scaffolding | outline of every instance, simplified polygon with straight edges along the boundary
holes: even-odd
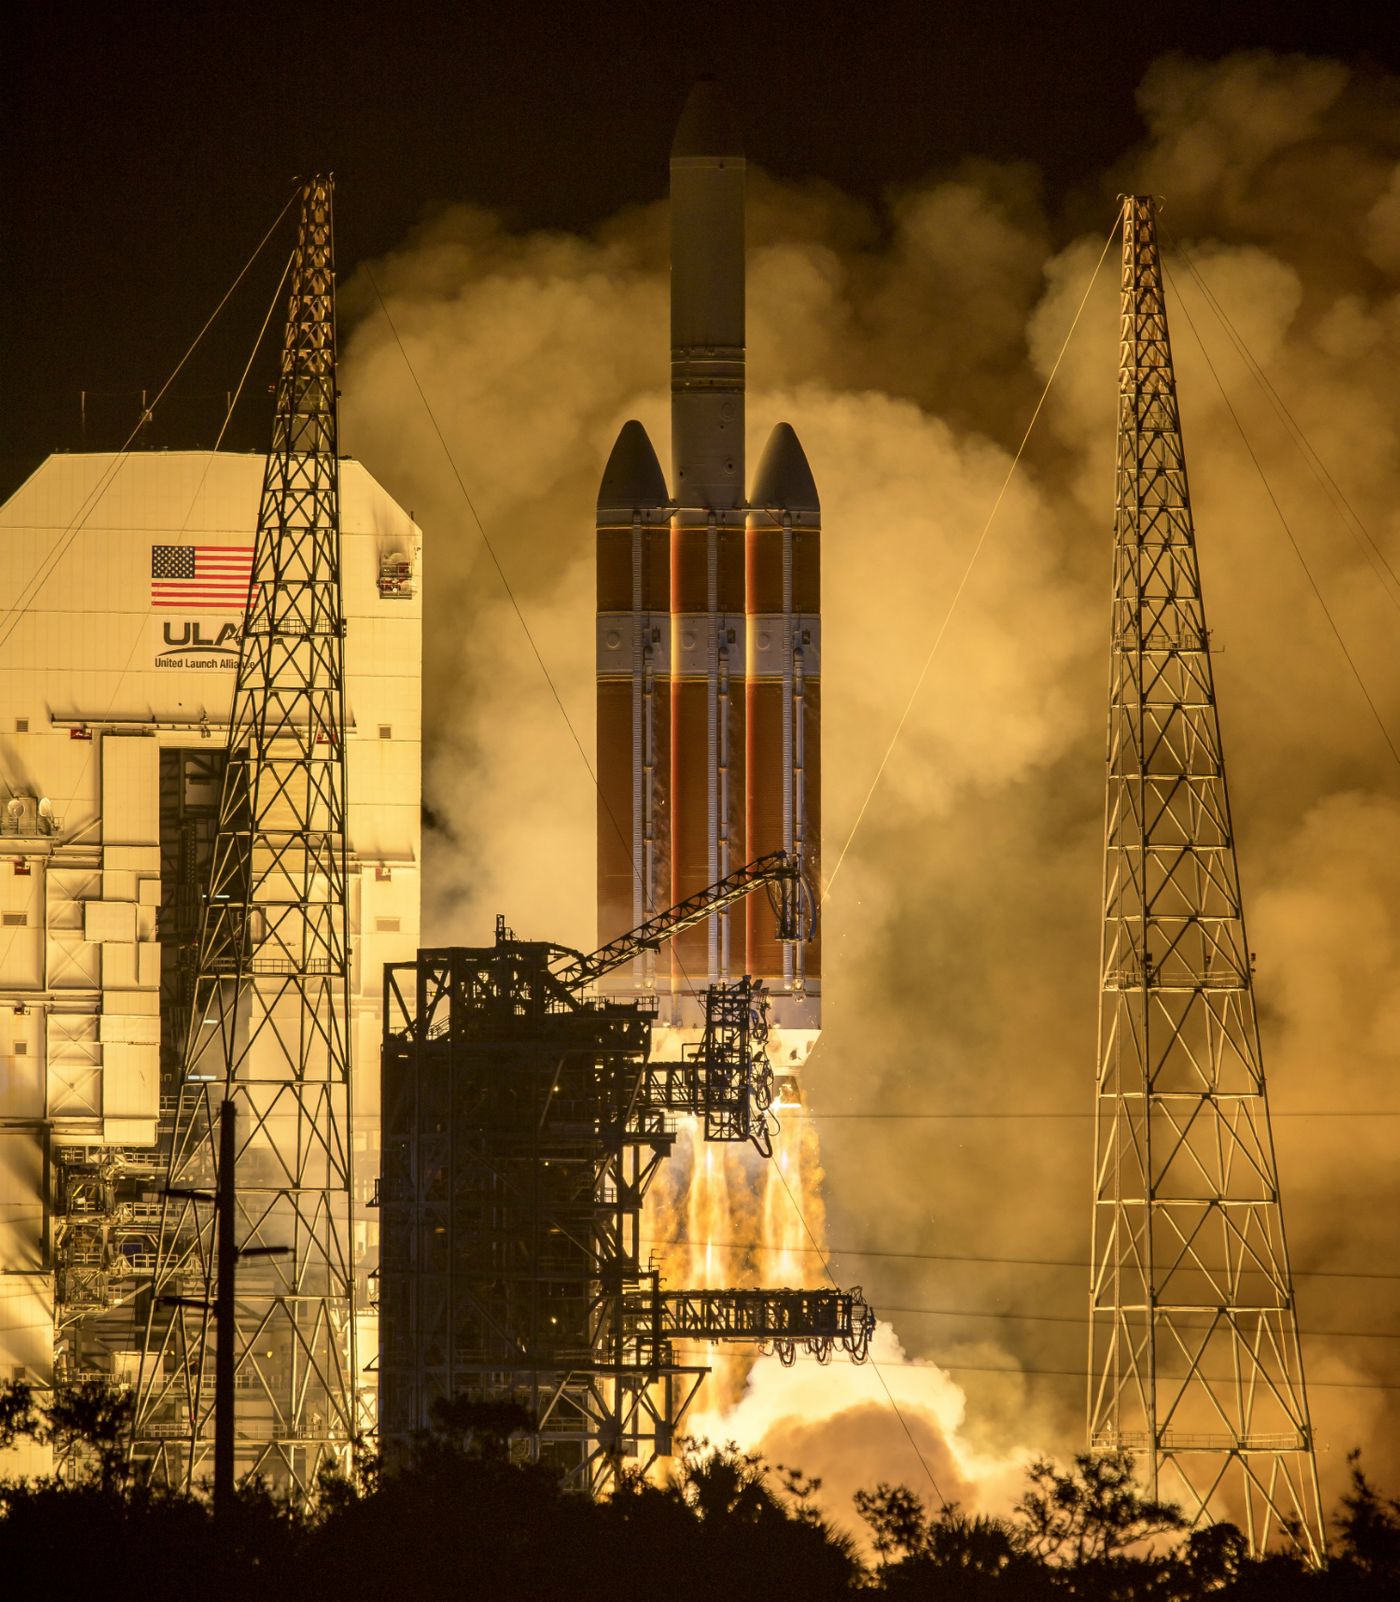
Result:
[[[645,1062],[639,1089],[639,1106],[697,1116],[706,1141],[751,1142],[763,1157],[772,1156],[772,1128],[769,1112],[774,1096],[774,1075],[765,1050],[768,1033],[767,995],[764,988],[747,977],[733,983],[712,985],[705,994],[705,1023],[701,1041],[687,1048],[681,1061]]]
[[[344,617],[341,593],[332,182],[318,177],[304,187],[281,364],[206,896],[202,904],[190,1008],[137,1392],[133,1453],[158,1482],[189,1489],[209,1476],[214,1460],[214,1306],[218,1290],[214,1195],[219,1183],[219,1106],[231,1101],[238,1117],[235,1175],[238,1255],[256,1259],[239,1273],[232,1364],[237,1395],[236,1469],[240,1477],[258,1476],[294,1501],[305,1502],[324,1466],[344,1466],[361,1423],[356,1410],[351,1203],[349,949],[346,839]]]
[[[1191,1525],[1227,1518],[1240,1524],[1254,1553],[1283,1538],[1320,1562],[1324,1544],[1316,1470],[1263,1066],[1178,408],[1152,199],[1128,196],[1123,209],[1122,317],[1101,988],[1096,1110],[1088,1422],[1091,1445],[1142,1452],[1153,1493],[1180,1502]]]
[[[678,1359],[673,1343],[681,1339],[757,1341],[790,1360],[800,1346],[824,1361],[838,1347],[863,1360],[874,1320],[859,1292],[770,1290],[669,1291],[640,1249],[641,1210],[646,1190],[675,1145],[677,1112],[702,1117],[709,1139],[765,1141],[772,1080],[762,1048],[766,1010],[762,988],[743,981],[708,995],[706,1034],[692,1058],[667,1065],[648,1061],[653,1013],[645,1004],[585,996],[580,976],[594,972],[587,957],[550,944],[517,940],[499,920],[493,946],[423,951],[416,962],[386,968],[382,1098],[380,1430],[390,1460],[431,1420],[433,1405],[457,1394],[522,1403],[537,1423],[525,1449],[574,1487],[597,1495],[613,1484],[625,1460],[642,1466],[672,1452],[678,1424],[708,1369]]]

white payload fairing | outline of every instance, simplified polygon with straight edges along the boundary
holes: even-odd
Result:
[[[793,428],[781,422],[772,431],[749,493],[745,494],[744,156],[731,114],[717,83],[706,78],[691,91],[671,151],[672,482],[670,490],[646,431],[636,420],[624,424],[603,474],[597,513],[598,935],[601,944],[766,853],[783,848],[799,857],[810,887],[820,888],[820,505],[810,468]],[[805,1058],[820,1026],[820,947],[779,942],[766,898],[755,896],[633,964],[614,987],[624,993],[656,996],[661,1021],[686,1031],[702,1022],[704,987],[749,975],[767,985],[789,1063]]]

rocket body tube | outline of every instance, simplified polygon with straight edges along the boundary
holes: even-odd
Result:
[[[672,524],[672,903],[700,892],[749,860],[745,839],[745,690],[744,527],[740,514],[723,521],[716,514],[677,511]],[[744,956],[743,917],[738,911],[723,912],[671,942],[674,985],[679,995],[743,975]]]
[[[748,516],[746,546],[747,668],[746,840],[751,856],[781,849],[798,858],[812,896],[821,894],[821,773],[820,504],[805,453],[789,424],[775,426],[756,474]],[[820,936],[802,944],[778,942],[770,909],[752,897],[747,907],[746,970],[771,990],[775,1025],[794,1031],[819,1028]]]
[[[719,86],[702,80],[688,99],[671,152],[671,491],[640,423],[625,424],[605,471],[598,504],[598,939],[601,946],[664,908],[693,896],[760,854],[781,848],[799,857],[812,894],[820,895],[820,507],[811,472],[797,437],[786,423],[774,429],[748,498],[745,494],[744,155]],[[760,895],[699,925],[616,975],[609,988],[658,997],[660,1021],[692,1039],[704,1023],[704,987],[750,974],[768,985],[785,1068],[801,1063],[820,1029],[820,947],[779,942],[769,901]]]
[[[704,80],[691,92],[671,152],[671,394],[674,503],[671,557],[672,665],[672,900],[679,903],[747,861],[745,838],[744,386],[745,382],[744,234],[745,161],[733,123],[717,84]],[[727,911],[672,943],[672,982],[679,996],[743,974],[743,914]]]
[[[671,228],[671,394],[673,483],[676,507],[693,512],[742,511],[744,492],[745,288],[744,257],[745,160],[732,120],[717,85],[705,79],[693,89],[677,131],[670,158]]]
[[[602,945],[670,905],[670,721],[671,715],[670,514],[664,479],[654,451],[640,422],[628,421],[618,436],[600,488],[596,531],[597,615],[597,865],[598,943]],[[658,954],[647,952],[611,984],[640,994],[657,989]],[[669,989],[669,964],[663,956],[664,975],[661,990]]]

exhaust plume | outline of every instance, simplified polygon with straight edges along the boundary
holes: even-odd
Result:
[[[1145,138],[1065,205],[1049,208],[1033,167],[972,161],[897,194],[876,214],[824,184],[752,179],[748,203],[751,415],[798,425],[824,502],[827,873],[835,869],[1102,250],[1120,188],[1164,195],[1169,302],[1281,1173],[1325,1502],[1334,1503],[1354,1444],[1382,1484],[1400,1479],[1392,1364],[1400,1329],[1400,1098],[1394,1089],[1400,1014],[1400,532],[1395,364],[1400,341],[1400,81],[1331,62],[1253,53],[1210,62],[1170,56],[1153,65],[1138,93]],[[974,1507],[1003,1505],[1026,1447],[1068,1454],[1083,1442],[1090,1145],[1102,858],[1103,756],[1117,343],[1117,250],[1111,244],[1075,337],[825,906],[825,1034],[805,1074],[811,1167],[798,1192],[830,1231],[833,1275],[890,1308],[876,1358],[946,1494]],[[372,271],[515,599],[508,600],[373,290],[362,276],[346,292],[345,437],[428,533],[426,790],[436,824],[428,849],[426,942],[483,940],[498,909],[523,936],[591,945],[594,883],[592,741],[592,513],[599,472],[621,421],[635,415],[659,443],[667,428],[665,206],[633,207],[586,237],[512,233],[501,220],[465,203],[436,212]],[[763,1361],[707,1405],[706,1424],[827,1477],[832,1500],[875,1478],[922,1478],[876,1376]],[[752,1195],[742,1227],[769,1231],[782,1196]],[[679,1224],[688,1197],[658,1192],[657,1234]],[[1256,383],[1240,347],[1264,368],[1287,413]],[[755,1253],[743,1269],[778,1282]]]

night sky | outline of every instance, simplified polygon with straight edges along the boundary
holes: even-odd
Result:
[[[611,4],[598,7],[316,4],[211,8],[152,4],[78,8],[24,0],[6,9],[3,155],[7,221],[3,254],[0,491],[7,494],[48,450],[81,446],[79,391],[90,390],[88,445],[114,448],[139,414],[139,392],[162,381],[276,212],[295,174],[330,167],[337,175],[338,257],[343,282],[360,260],[386,251],[435,203],[471,199],[528,228],[580,229],[665,191],[665,153],[688,83],[701,72],[718,72],[741,113],[750,159],[782,178],[821,178],[867,200],[972,155],[1031,161],[1044,173],[1054,211],[1071,219],[1076,185],[1138,137],[1134,92],[1148,63],[1170,49],[1208,56],[1251,45],[1394,66],[1400,47],[1385,7],[1190,1],[1169,5],[937,5]],[[266,303],[268,282],[250,281],[145,438],[150,445],[209,444]],[[229,443],[257,448],[267,423],[248,406]]]

